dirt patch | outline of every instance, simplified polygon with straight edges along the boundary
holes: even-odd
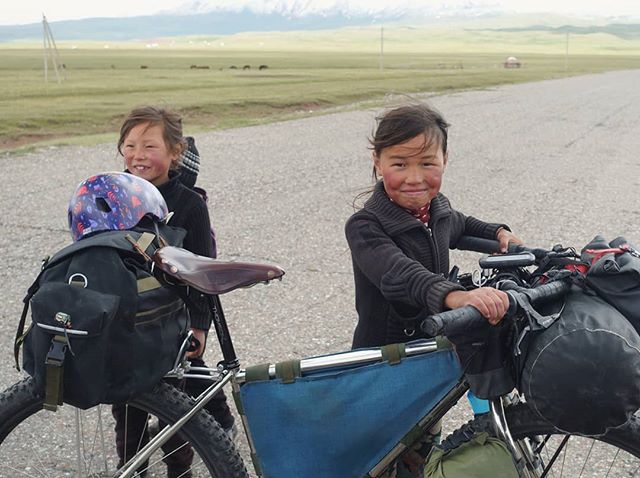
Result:
[[[41,142],[68,137],[68,135],[44,134],[29,134],[25,135],[21,135],[17,137],[5,138],[0,139],[0,151],[9,151]]]

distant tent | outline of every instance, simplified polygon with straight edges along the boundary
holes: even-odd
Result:
[[[522,66],[521,62],[517,58],[513,56],[508,56],[505,60],[503,64],[505,68],[519,68]]]

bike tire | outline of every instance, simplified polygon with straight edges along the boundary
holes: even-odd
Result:
[[[514,439],[519,439],[534,435],[563,434],[555,429],[551,424],[543,419],[534,411],[523,403],[506,409],[507,422]],[[596,440],[604,442],[614,446],[631,454],[640,459],[640,422],[637,415],[633,415],[625,424],[619,427],[610,429],[607,433],[602,436],[596,438]]]
[[[0,394],[0,477],[29,476],[78,476],[77,468],[82,467],[81,476],[106,478],[117,476],[117,465],[113,464],[116,443],[112,440],[102,440],[113,449],[109,453],[106,449],[104,459],[93,455],[101,452],[93,449],[98,431],[88,434],[94,441],[76,448],[82,451],[80,457],[65,456],[60,460],[51,454],[67,452],[79,437],[84,438],[86,434],[76,431],[76,436],[64,436],[59,440],[52,438],[47,430],[37,430],[55,419],[59,422],[58,415],[62,409],[73,410],[75,417],[79,416],[73,407],[65,405],[54,413],[42,409],[43,396],[36,391],[33,379],[29,377],[15,384]],[[214,419],[202,410],[185,424],[179,434],[190,443],[197,457],[200,469],[195,471],[193,476],[209,476],[213,478],[248,478],[248,473],[234,444]],[[165,382],[159,384],[151,391],[132,400],[130,404],[169,424],[173,423],[191,408],[193,399]],[[56,431],[72,431],[73,425],[67,420],[55,425]],[[164,463],[156,459],[159,472],[150,471],[148,476],[166,476]],[[32,456],[35,450],[40,451],[41,447],[47,459]],[[103,412],[99,419],[101,434],[106,428],[102,422]],[[97,407],[105,407],[110,417],[110,406],[99,406],[89,410],[100,412]],[[97,464],[95,469],[84,469],[89,462]],[[31,443],[36,439],[43,443]],[[74,461],[79,466],[74,470]],[[28,462],[21,461],[28,456]],[[36,428],[31,436],[31,428]]]

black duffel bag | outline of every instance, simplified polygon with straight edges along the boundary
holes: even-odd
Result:
[[[620,312],[587,288],[574,286],[562,304],[554,304],[555,308],[563,307],[560,317],[546,329],[529,333],[527,339],[528,345],[519,387],[531,408],[558,429],[565,432],[593,436],[604,434],[610,428],[622,425],[640,406],[640,336]]]

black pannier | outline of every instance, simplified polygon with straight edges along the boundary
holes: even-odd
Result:
[[[621,236],[608,243],[602,236],[596,236],[582,251],[582,259],[592,263],[585,278],[586,284],[597,293],[600,297],[620,311],[640,334],[640,258],[638,252]]]
[[[35,380],[37,387],[46,394],[45,408],[54,409],[63,402],[85,409],[100,403],[120,403],[152,388],[173,366],[188,331],[188,317],[184,302],[175,291],[160,283],[153,275],[148,257],[164,240],[173,245],[181,245],[184,231],[160,224],[156,230],[136,230],[102,232],[83,239],[61,250],[46,263],[25,299],[26,305],[16,339],[16,362],[20,345],[24,344],[23,367]],[[25,317],[30,302],[33,320],[27,331],[23,333]]]
[[[577,434],[596,436],[605,433],[609,428],[621,425],[640,408],[640,338],[637,332],[619,311],[590,291],[574,285],[562,304],[553,304],[556,310],[563,307],[559,318],[546,329],[530,333],[528,337],[528,345],[519,387],[531,408],[561,431]]]

